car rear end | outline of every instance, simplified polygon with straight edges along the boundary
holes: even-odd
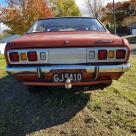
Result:
[[[22,40],[26,42],[27,46],[21,46],[21,41],[17,41],[7,44],[5,53],[7,60],[7,66],[6,70],[10,75],[14,75],[17,80],[24,82],[25,85],[44,86],[65,86],[66,88],[70,88],[73,86],[85,85],[104,84],[111,84],[112,80],[117,80],[125,72],[131,67],[128,61],[130,54],[130,49],[129,45],[127,41],[116,36],[115,37],[107,32],[90,33],[86,32],[78,31],[80,32],[63,32],[57,33],[51,32],[48,36],[44,38],[43,34],[38,34],[38,36],[34,35],[35,38],[42,37],[39,42],[36,43],[37,39],[34,43],[34,37],[33,40],[33,46],[31,41],[30,43],[31,36],[28,34],[27,40]],[[38,46],[34,46],[35,43]],[[40,42],[45,39],[42,43]]]

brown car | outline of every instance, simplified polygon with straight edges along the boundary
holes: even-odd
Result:
[[[8,74],[15,76],[17,80],[24,82],[25,85],[30,86],[64,86],[67,88],[71,88],[72,86],[91,85],[101,84],[108,85],[112,83],[112,80],[117,80],[125,72],[131,67],[128,61],[130,54],[130,46],[127,40],[112,34],[95,18],[85,17],[64,17],[62,18],[53,18],[41,19],[37,20],[26,34],[22,37],[18,39],[11,42],[7,43],[5,53],[7,64],[6,70]]]

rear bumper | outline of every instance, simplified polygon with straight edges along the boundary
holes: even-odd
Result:
[[[111,81],[106,80],[100,81],[102,80],[98,79],[99,75],[103,73],[107,74],[110,73],[122,73],[126,72],[130,68],[130,64],[129,63],[118,65],[102,65],[94,66],[76,65],[60,65],[48,66],[44,66],[24,67],[12,67],[8,66],[7,65],[6,70],[8,74],[17,76],[24,75],[29,77],[31,75],[37,75],[37,78],[40,79],[44,73],[44,75],[48,74],[47,75],[53,71],[62,70],[62,71],[69,70],[82,70],[86,71],[87,74],[92,74],[93,72],[93,80],[88,82],[83,82],[73,83],[73,85],[89,85],[94,84],[107,83],[111,82],[112,79],[109,80]],[[23,82],[27,85],[39,85],[43,86],[43,85],[47,86],[51,86],[64,85],[64,83],[56,83],[50,82],[50,83],[42,81],[40,82],[41,81],[37,82],[32,80],[30,81],[25,81]]]
[[[21,73],[28,74],[26,73],[30,74],[37,73],[38,76],[40,76],[40,73],[46,73],[44,74],[51,72],[53,70],[73,70],[77,69],[81,70],[85,70],[89,73],[98,72],[98,73],[113,72],[124,72],[128,71],[129,67],[130,69],[130,65],[128,62],[127,64],[115,65],[106,65],[92,66],[76,65],[61,65],[49,66],[45,66],[37,67],[39,66],[31,67],[12,67],[8,66],[6,67],[6,71],[7,73],[12,75],[17,74],[23,74]]]

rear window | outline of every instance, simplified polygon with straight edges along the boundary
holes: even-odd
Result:
[[[103,26],[97,19],[93,18],[50,18],[52,19],[39,20],[32,26],[28,32],[28,33],[39,32],[53,32],[70,31],[106,31],[106,30]]]

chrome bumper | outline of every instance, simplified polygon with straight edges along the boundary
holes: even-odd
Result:
[[[93,66],[77,65],[62,65],[46,66],[39,66],[41,67],[36,66],[32,67],[31,65],[31,67],[27,66],[23,67],[8,66],[6,67],[6,71],[7,73],[12,75],[19,74],[37,74],[39,78],[40,76],[41,78],[41,74],[45,74],[50,72],[54,70],[76,70],[74,69],[82,70],[86,70],[87,73],[95,73],[95,77],[96,79],[99,73],[115,72],[119,73],[120,72],[125,72],[130,68],[130,64],[128,62],[127,64],[115,65],[103,65]]]

